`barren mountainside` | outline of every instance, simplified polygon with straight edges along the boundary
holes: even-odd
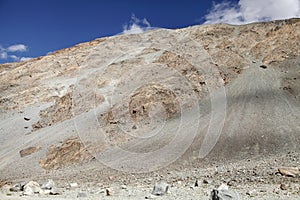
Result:
[[[74,177],[76,169],[96,168],[105,176],[110,173],[110,168],[126,172],[149,172],[167,167],[171,170],[218,165],[225,162],[285,154],[292,151],[299,152],[300,132],[300,18],[235,26],[223,24],[194,26],[176,30],[160,29],[152,30],[139,34],[123,35],[101,38],[54,52],[48,55],[23,62],[0,64],[0,180],[14,180],[24,178],[45,176],[56,170],[68,177]],[[100,161],[100,166],[92,167]]]

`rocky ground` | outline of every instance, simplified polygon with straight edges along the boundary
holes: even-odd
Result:
[[[68,174],[67,177],[63,175],[64,171],[54,171],[37,178],[32,181],[37,181],[43,189],[50,178],[53,180],[54,194],[49,194],[50,190],[42,190],[35,194],[27,193],[24,191],[12,191],[13,186],[17,184],[25,184],[29,182],[29,178],[20,179],[12,183],[8,182],[6,183],[2,182],[1,193],[1,199],[73,199],[77,198],[88,199],[210,199],[212,190],[217,188],[222,185],[226,185],[230,191],[234,193],[237,198],[223,198],[227,199],[299,199],[300,193],[300,183],[299,168],[295,167],[300,165],[299,158],[299,152],[290,152],[287,154],[242,160],[229,161],[222,164],[214,165],[204,168],[203,166],[177,169],[164,169],[155,172],[144,174],[129,174],[112,171],[106,174],[101,173],[93,163],[93,168],[88,168],[83,175],[79,172],[81,167],[77,166],[79,170],[74,170],[73,175]],[[164,189],[164,182],[168,185],[169,189],[161,195],[155,195],[154,184],[161,184]],[[286,167],[287,171],[281,171]]]

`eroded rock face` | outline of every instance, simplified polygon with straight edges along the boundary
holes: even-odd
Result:
[[[130,113],[130,118],[134,120],[134,121],[138,123],[151,117],[157,117],[163,119],[169,119],[177,116],[180,112],[180,107],[179,103],[176,99],[176,95],[172,91],[168,90],[162,86],[153,84],[154,85],[148,85],[138,89],[130,98],[129,101],[128,110],[122,111],[123,110],[114,111],[115,108],[112,108],[107,114],[107,122],[111,124],[118,123],[115,118],[121,117],[119,116],[114,116],[114,114],[126,112]],[[162,109],[155,109],[156,106],[161,106]],[[120,108],[121,109],[127,108],[125,106]]]
[[[92,157],[88,152],[87,150],[79,140],[78,138],[71,138],[66,140],[60,145],[55,146],[57,145],[50,146],[46,155],[46,158],[40,161],[40,166],[44,168],[45,169],[56,169],[62,167],[62,166],[89,160],[93,159],[92,158]]]
[[[55,98],[56,100],[54,105],[40,112],[40,120],[36,123],[32,125],[32,126],[34,130],[50,126],[58,122],[60,122],[71,118],[72,116],[71,110],[72,108],[72,95],[71,93],[67,93],[67,94],[60,98],[58,97]]]

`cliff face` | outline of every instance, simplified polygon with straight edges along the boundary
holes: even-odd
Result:
[[[49,55],[24,62],[0,65],[0,110],[1,114],[0,139],[0,170],[11,176],[7,166],[13,163],[20,172],[25,167],[36,173],[42,171],[44,166],[56,168],[66,163],[79,162],[91,159],[114,145],[140,152],[160,149],[174,138],[172,127],[180,121],[179,134],[191,137],[191,141],[185,137],[181,138],[188,145],[182,148],[171,160],[184,154],[188,157],[198,155],[199,146],[204,146],[201,152],[205,155],[213,149],[210,155],[220,155],[226,158],[232,155],[243,156],[249,153],[257,155],[297,148],[300,136],[300,64],[300,19],[235,26],[225,24],[197,26],[176,30],[159,29],[136,35],[124,35],[97,39],[55,52]],[[80,137],[81,141],[71,148],[63,142],[75,136]],[[20,157],[19,151],[32,147],[39,149],[28,156]],[[57,154],[64,153],[65,146],[68,158]],[[104,156],[103,159],[109,163],[113,162]],[[211,127],[218,127],[213,131],[209,131]],[[196,128],[191,128],[194,124],[198,124]],[[132,161],[128,158],[127,166]],[[87,149],[92,156],[86,154]],[[217,93],[222,90],[222,94]]]

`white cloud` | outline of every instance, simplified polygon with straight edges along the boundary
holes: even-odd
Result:
[[[22,52],[27,51],[27,46],[26,46],[23,44],[15,44],[17,45],[12,45],[7,48],[7,51],[10,52],[18,52],[16,51]]]
[[[300,17],[300,6],[299,0],[239,0],[238,4],[231,3],[227,1],[220,3],[214,3],[212,9],[205,17],[205,24],[219,23],[240,24],[262,21],[271,20],[284,19],[296,17]]]
[[[33,58],[31,57],[22,57],[21,56],[20,61],[27,61]]]
[[[142,33],[147,30],[152,28],[149,22],[145,18],[141,20],[142,19],[138,19],[133,13],[129,24],[123,26],[123,34],[137,34]]]
[[[6,52],[0,52],[0,59],[7,59],[8,56]]]
[[[16,61],[19,61],[21,59],[17,56],[15,55],[9,55],[10,58]]]
[[[27,50],[27,46],[23,44],[15,44],[17,45],[12,45],[5,48],[1,45],[0,46],[0,59],[4,60],[13,61],[26,61],[32,59],[32,57],[27,57],[21,56],[22,52],[28,51]]]

